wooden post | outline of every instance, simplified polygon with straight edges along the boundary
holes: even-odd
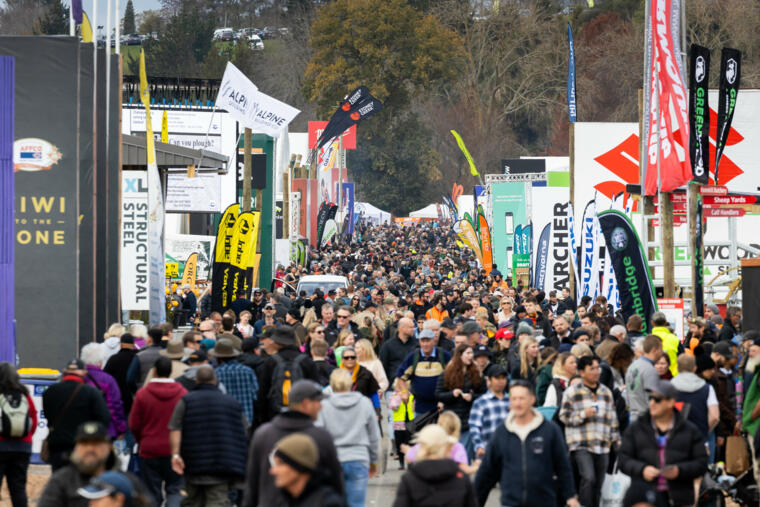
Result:
[[[249,128],[245,128],[244,133],[244,158],[242,208],[243,212],[251,211],[251,182],[252,160],[252,130]],[[257,201],[257,206],[260,206],[259,201]]]
[[[283,204],[283,238],[289,239],[290,233],[289,223],[290,213],[290,203],[289,199],[290,189],[290,174],[295,164],[296,156],[294,153],[291,157],[289,165],[287,166],[287,170],[283,171],[282,178],[282,190],[283,196],[282,200]]]
[[[688,185],[688,202],[687,206],[689,223],[689,250],[691,258],[692,269],[691,298],[691,303],[692,315],[698,315],[696,305],[696,291],[695,291],[698,274],[695,260],[697,256],[696,247],[696,218],[699,188],[699,182],[691,181]]]
[[[570,122],[569,127],[569,143],[568,150],[569,156],[569,201],[573,210],[575,214],[574,181],[574,174],[575,170],[574,163],[574,157],[575,153],[574,146],[574,122]],[[569,285],[571,297],[576,298],[575,270],[578,268],[572,262],[573,257],[571,254],[569,264],[570,268],[569,273]],[[572,248],[572,245],[568,245],[568,249]]]
[[[674,263],[673,214],[673,206],[670,192],[661,192],[662,202],[660,202],[662,220],[661,227],[662,242],[663,274],[663,289],[665,298],[675,298]]]

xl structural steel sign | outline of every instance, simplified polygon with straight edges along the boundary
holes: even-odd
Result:
[[[148,187],[146,171],[123,171],[122,176],[121,239],[121,301],[123,310],[149,310],[148,249]]]

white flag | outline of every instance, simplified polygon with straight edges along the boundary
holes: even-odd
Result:
[[[238,69],[232,63],[228,62],[216,100],[216,106],[229,112],[242,126],[274,137],[279,138],[285,128],[300,112],[300,111],[263,93],[259,92],[257,87]]]

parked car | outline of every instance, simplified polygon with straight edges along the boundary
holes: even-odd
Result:
[[[258,35],[252,34],[248,37],[249,45],[250,49],[255,50],[264,50],[264,44],[262,40]]]
[[[289,28],[285,27],[281,28],[278,29],[278,30],[280,37],[285,38],[289,36],[290,35]]]
[[[143,40],[141,36],[137,34],[129,34],[125,36],[123,44],[128,46],[137,45],[141,45]]]
[[[265,27],[263,30],[264,37],[261,38],[266,39],[272,39],[276,38],[280,35],[279,34],[278,30],[274,27]]]
[[[214,31],[213,38],[211,38],[215,41],[233,41],[235,38],[235,31],[231,28],[222,28]]]

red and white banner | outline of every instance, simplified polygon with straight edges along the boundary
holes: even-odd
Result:
[[[669,192],[687,183],[692,178],[691,165],[688,155],[683,149],[677,150],[676,145],[684,146],[689,137],[688,106],[688,97],[680,63],[680,32],[679,28],[681,4],[679,0],[652,0],[650,5],[651,61],[649,71],[649,112],[645,191],[647,195],[654,195],[658,189],[658,176],[657,165],[659,156],[659,181],[661,190]],[[680,135],[678,142],[674,134],[673,116]]]

